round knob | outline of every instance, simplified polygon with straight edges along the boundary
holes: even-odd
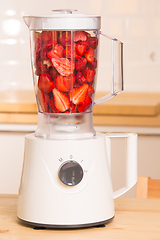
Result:
[[[59,178],[62,182],[63,183],[68,186],[74,186],[76,185],[82,180],[83,176],[83,170],[79,163],[78,163],[75,161],[69,161],[65,162],[60,168],[59,173]]]

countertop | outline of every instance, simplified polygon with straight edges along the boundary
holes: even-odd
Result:
[[[160,93],[142,93],[122,92],[122,93],[113,98],[108,101],[93,107],[93,121],[94,125],[98,125],[105,126],[109,125],[116,126],[132,126],[155,127],[160,127]],[[5,123],[32,124],[36,124],[38,119],[37,112],[37,108],[33,91],[20,91],[11,91],[1,92],[0,97],[0,123]],[[105,92],[96,92],[96,98],[98,98],[105,95]]]
[[[131,199],[117,198],[115,201],[115,217],[112,221],[101,228],[94,228],[96,227],[71,230],[65,230],[37,229],[23,225],[18,222],[16,214],[17,208],[17,195],[0,195],[0,240],[47,240],[54,239],[59,240],[63,239],[68,240],[107,240],[105,239],[114,240],[143,240],[141,239],[150,240],[160,240],[160,200],[154,199]]]

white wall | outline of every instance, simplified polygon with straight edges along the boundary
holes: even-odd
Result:
[[[32,78],[30,65],[29,42],[29,37],[28,30],[23,21],[22,16],[30,14],[50,14],[52,9],[66,8],[77,9],[79,13],[92,14],[98,14],[102,16],[102,30],[105,32],[118,38],[124,42],[124,65],[125,87],[125,91],[160,91],[160,1],[156,0],[79,0],[61,0],[57,1],[51,0],[42,1],[36,0],[7,0],[1,1],[0,8],[0,89],[2,90],[10,88],[27,88],[32,89]],[[99,68],[98,83],[97,90],[104,90],[106,84],[109,84],[109,66],[107,62],[107,49],[105,53],[106,42],[102,39],[101,42]],[[108,90],[107,85],[105,90]]]

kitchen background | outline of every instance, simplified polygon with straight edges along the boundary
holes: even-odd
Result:
[[[40,1],[36,0],[6,0],[0,2],[0,91],[6,91],[9,89],[25,89],[33,90],[32,77],[30,61],[29,38],[28,30],[23,20],[23,15],[30,15],[51,14],[51,9],[77,9],[78,13],[102,15],[102,31],[121,40],[124,44],[124,71],[125,91],[131,92],[160,92],[160,0],[57,0],[59,1],[51,0]],[[24,146],[24,137],[27,132],[35,128],[35,126],[25,126],[25,130],[20,131],[19,125],[9,126],[4,124],[0,124],[0,193],[17,193],[20,179],[23,158]],[[139,139],[139,162],[140,174],[150,175],[151,177],[160,178],[160,167],[158,162],[160,154],[159,148],[160,140],[160,136],[151,136],[148,138],[142,135]],[[99,55],[99,65],[97,90],[100,91],[108,90],[106,80],[109,76],[109,71],[110,67],[108,63],[108,58],[105,49],[106,45],[105,40],[101,39],[101,45]],[[154,163],[153,160],[153,153],[154,154]],[[144,174],[143,169],[146,169]],[[133,194],[127,196],[134,196]]]

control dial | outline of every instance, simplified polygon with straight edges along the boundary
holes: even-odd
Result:
[[[59,177],[59,178],[65,185],[70,186],[74,186],[76,185],[82,180],[83,176],[83,170],[79,163],[75,162],[77,161],[72,161],[70,160],[66,162],[60,167],[59,174],[58,173]]]

